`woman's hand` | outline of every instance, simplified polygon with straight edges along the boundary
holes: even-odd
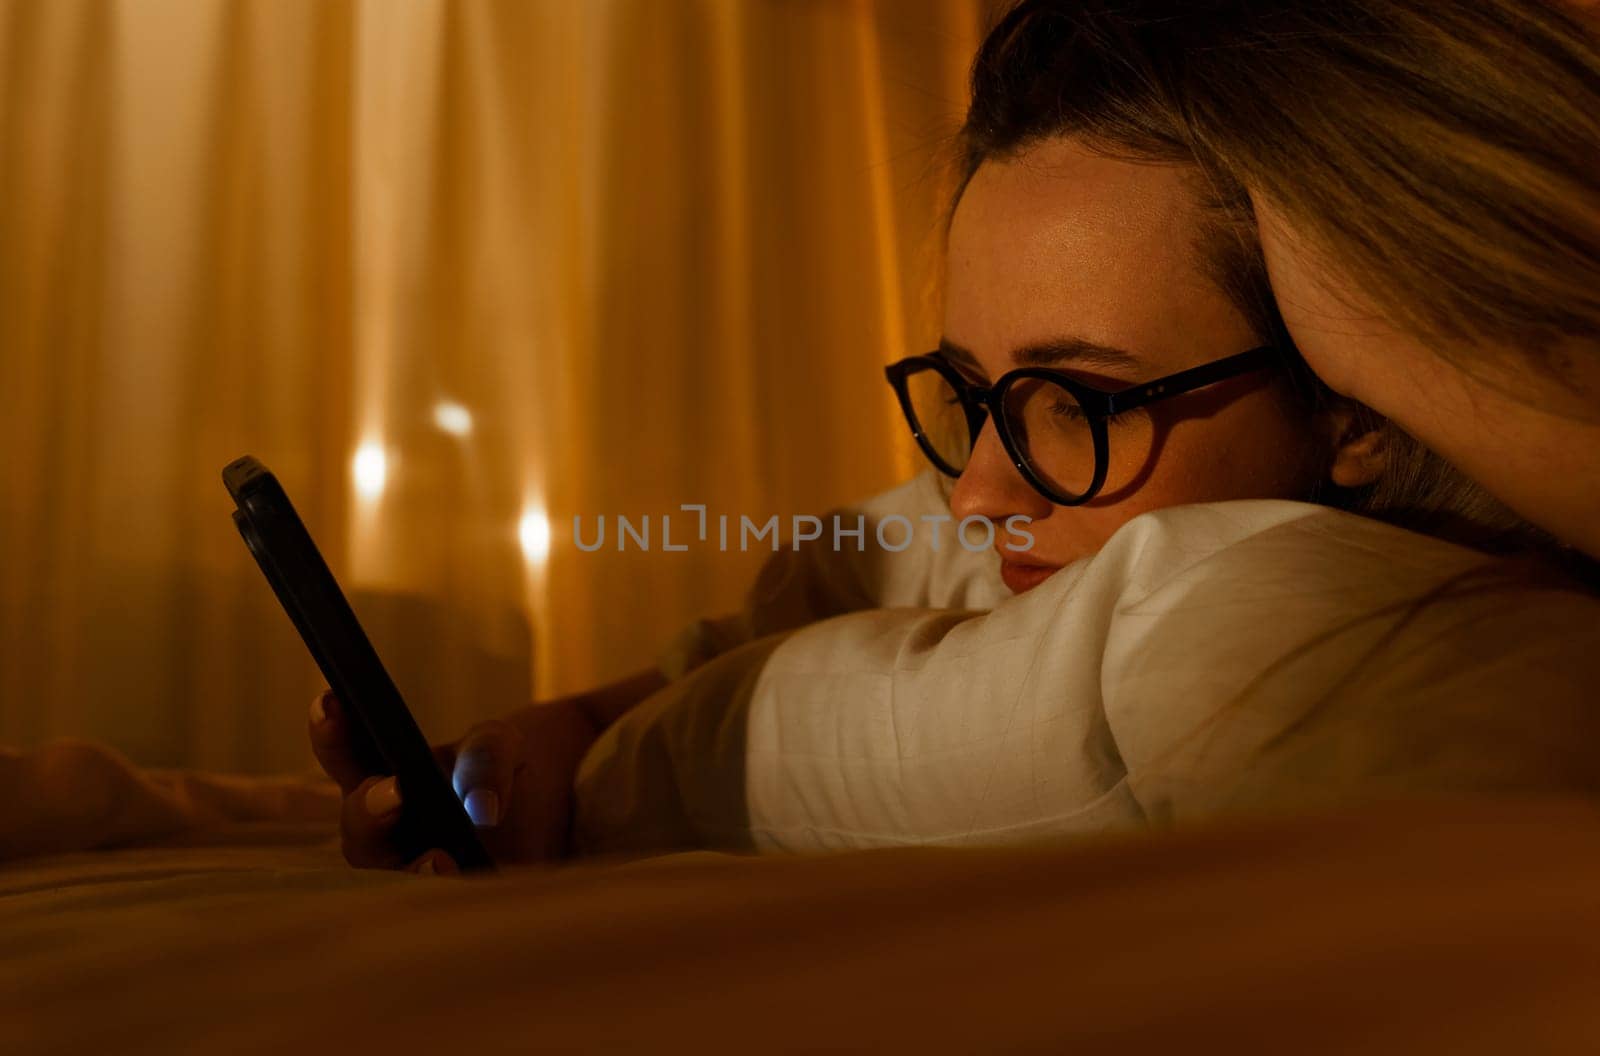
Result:
[[[1431,341],[1406,332],[1384,319],[1369,297],[1267,197],[1254,197],[1260,238],[1274,295],[1289,333],[1309,366],[1328,386],[1376,410],[1470,477],[1523,517],[1595,557],[1600,557],[1600,463],[1592,454],[1600,448],[1600,422],[1594,418],[1594,399],[1600,392],[1600,359],[1581,347],[1545,349],[1568,361],[1562,377],[1514,366],[1524,359],[1528,350],[1487,343],[1460,352],[1469,369],[1439,354]],[[1485,440],[1484,423],[1493,422],[1493,443]]]
[[[457,741],[434,747],[435,755],[477,828],[479,837],[497,863],[508,864],[553,860],[568,854],[574,777],[581,760],[602,729],[580,698],[570,697],[529,706],[505,717],[478,724]],[[313,701],[309,725],[310,738],[321,767],[338,783],[343,793],[341,828],[343,854],[353,866],[368,868],[404,868],[420,872],[459,872],[457,865],[443,850],[432,850],[411,861],[403,860],[391,837],[402,804],[395,778],[370,775],[352,752],[347,723],[351,720],[330,691]]]

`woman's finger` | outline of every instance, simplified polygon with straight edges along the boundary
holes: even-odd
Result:
[[[427,852],[407,866],[407,871],[423,875],[459,875],[460,869],[449,855],[441,850],[435,849]]]
[[[514,775],[521,755],[522,735],[511,723],[493,719],[476,727],[465,736],[457,746],[451,782],[469,817],[478,827],[493,827],[499,823],[510,800]]]
[[[351,865],[361,868],[397,868],[403,860],[393,844],[391,833],[400,813],[401,797],[397,780],[392,777],[370,777],[358,784],[343,800],[341,819],[341,839],[344,856]]]
[[[324,691],[313,700],[308,721],[309,738],[315,755],[322,768],[339,786],[346,797],[371,775],[357,759],[350,745],[346,717],[339,702],[331,691]]]

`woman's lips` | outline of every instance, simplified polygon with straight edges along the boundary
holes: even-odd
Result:
[[[1002,559],[1001,576],[1007,587],[1015,594],[1020,594],[1038,585],[1061,567],[1055,566],[1021,563]]]

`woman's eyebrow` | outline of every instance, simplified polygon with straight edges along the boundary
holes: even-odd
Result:
[[[1126,370],[1140,367],[1143,363],[1140,357],[1123,349],[1079,338],[1061,338],[1026,346],[1013,350],[1010,358],[1019,366],[1055,366],[1065,362],[1101,368]],[[979,369],[976,357],[968,350],[942,337],[939,344],[939,351],[950,359]]]
[[[968,368],[980,377],[985,377],[986,373],[972,352],[942,337],[938,346],[938,351],[948,360],[957,365]]]

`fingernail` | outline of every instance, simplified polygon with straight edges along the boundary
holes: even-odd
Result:
[[[431,876],[438,875],[434,856],[430,855],[421,863],[418,872],[423,875],[427,875]]]
[[[492,827],[497,824],[499,803],[497,794],[491,790],[479,788],[471,790],[466,796],[463,805],[469,817],[478,827]]]
[[[399,809],[401,799],[396,779],[389,777],[371,786],[365,796],[365,805],[369,814],[374,817],[383,817]]]

